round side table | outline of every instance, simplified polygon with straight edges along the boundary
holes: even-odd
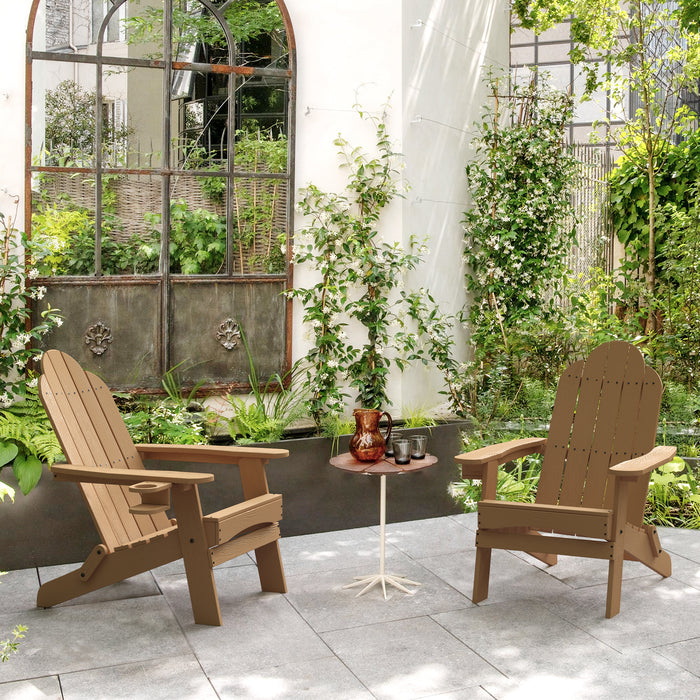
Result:
[[[380,562],[379,573],[356,577],[353,583],[348,584],[343,588],[363,587],[356,597],[363,595],[377,584],[381,584],[385,600],[387,598],[386,585],[391,585],[408,594],[414,594],[405,586],[410,585],[418,586],[420,583],[410,580],[403,576],[395,574],[389,574],[385,572],[385,539],[386,517],[386,475],[407,473],[421,470],[434,465],[438,461],[436,457],[427,453],[423,459],[412,459],[408,464],[402,465],[396,463],[393,457],[386,457],[373,462],[359,462],[349,453],[343,453],[330,459],[330,464],[339,469],[350,472],[380,476]]]

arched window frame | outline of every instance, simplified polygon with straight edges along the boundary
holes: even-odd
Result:
[[[216,278],[257,277],[234,272],[233,201],[234,182],[236,178],[284,179],[287,187],[286,216],[286,261],[284,274],[258,276],[285,280],[286,289],[292,286],[291,252],[292,248],[296,93],[296,49],[292,25],[284,0],[275,0],[284,21],[288,51],[288,68],[275,68],[235,65],[234,37],[223,17],[225,10],[239,0],[224,0],[218,3],[207,0],[196,0],[218,20],[225,34],[229,56],[227,65],[178,62],[172,54],[172,6],[177,0],[164,0],[164,26],[170,27],[164,45],[164,56],[160,59],[104,57],[105,38],[110,22],[127,4],[129,0],[115,0],[100,25],[96,55],[33,50],[33,39],[37,16],[41,0],[33,0],[27,26],[25,111],[26,127],[25,152],[25,227],[30,238],[33,206],[32,177],[39,173],[66,172],[82,173],[95,176],[95,278],[102,277],[101,261],[102,221],[102,178],[106,175],[157,175],[162,178],[161,224],[162,228],[160,261],[157,275],[161,280],[163,317],[167,319],[171,277],[185,277],[171,273],[169,250],[170,216],[170,179],[179,174],[197,177],[226,176],[227,201],[226,224],[226,267]],[[183,71],[224,73],[235,77],[267,75],[287,79],[287,167],[285,173],[262,173],[237,170],[235,154],[235,105],[236,78],[228,81],[226,145],[228,154],[225,171],[180,170],[171,161],[172,133],[169,110],[173,70]],[[96,72],[94,167],[62,167],[32,163],[33,69],[36,60],[94,64]],[[163,69],[163,126],[162,161],[160,167],[150,168],[109,167],[103,163],[101,143],[102,125],[102,74],[105,65]],[[286,366],[279,369],[288,369],[291,365],[291,300],[287,300],[285,330]],[[168,356],[168,329],[166,321],[163,329],[161,365],[165,368],[171,366]]]

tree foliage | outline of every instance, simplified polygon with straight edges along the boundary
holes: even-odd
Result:
[[[668,145],[674,137],[686,136],[693,131],[695,117],[687,105],[687,94],[697,91],[700,71],[697,0],[685,0],[677,4],[659,0],[536,0],[529,2],[518,0],[513,6],[523,25],[540,32],[570,15],[573,46],[570,56],[586,73],[587,93],[601,86],[612,100],[616,120],[623,114],[624,121],[621,127],[608,125],[608,135],[624,153],[628,162],[646,177],[647,242],[635,252],[645,251],[646,255],[630,262],[644,271],[646,303],[657,295],[657,259],[656,251],[659,178],[669,151]],[[649,305],[646,327],[648,333],[658,330],[658,317]]]
[[[197,0],[188,0],[184,3],[173,3],[173,22],[174,34],[173,38],[176,51],[198,44],[206,45],[211,49],[222,51],[227,48],[224,30],[218,20]],[[263,34],[278,32],[284,30],[284,23],[277,4],[274,0],[239,0],[230,4],[224,12],[224,17],[235,42],[254,39]],[[129,44],[152,44],[161,45],[163,38],[163,11],[161,7],[146,6],[137,14],[133,14],[126,22]]]

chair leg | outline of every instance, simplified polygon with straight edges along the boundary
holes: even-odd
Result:
[[[207,545],[207,540],[202,519],[201,507],[197,489],[188,485],[182,486],[176,483],[171,492],[178,523],[178,531],[195,623],[216,626],[220,626],[222,621],[211,561]]]
[[[482,548],[477,546],[472,601],[474,603],[478,603],[487,598],[488,594],[491,557],[492,548]]]
[[[279,547],[279,540],[275,541],[256,549],[255,553],[261,587],[263,591],[286,593],[287,591],[286,582]]]
[[[611,618],[618,614],[620,610],[621,594],[622,578],[624,558],[623,552],[621,550],[620,553],[612,558],[609,562],[609,568],[606,607],[606,618]]]

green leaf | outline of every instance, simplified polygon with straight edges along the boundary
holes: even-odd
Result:
[[[4,466],[13,461],[17,455],[19,451],[18,446],[11,442],[4,442],[0,441],[0,467]]]
[[[14,503],[15,494],[15,490],[7,484],[1,481],[0,482],[0,502],[4,501],[5,496],[9,496],[10,500]]]
[[[23,494],[26,495],[37,485],[42,473],[42,463],[36,456],[20,454],[15,459],[13,466],[13,470],[18,483]]]

